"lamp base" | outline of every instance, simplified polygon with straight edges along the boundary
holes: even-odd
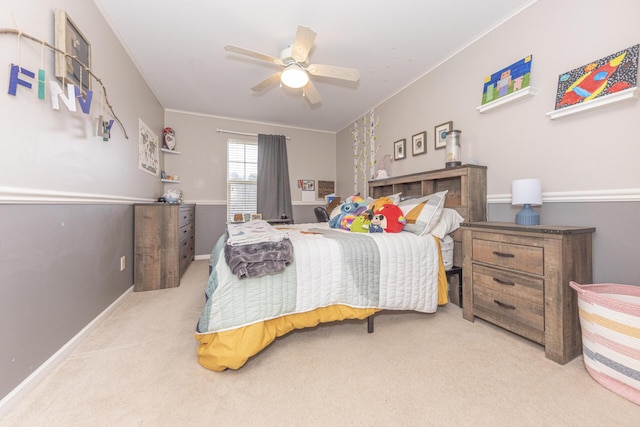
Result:
[[[517,213],[516,218],[516,224],[521,225],[540,225],[540,215],[532,209],[530,204],[525,204],[520,212]]]

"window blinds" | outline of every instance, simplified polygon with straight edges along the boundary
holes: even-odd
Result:
[[[235,214],[249,214],[256,213],[257,205],[257,169],[258,147],[256,142],[233,139],[228,139],[228,152],[227,167],[228,172],[227,181],[227,222],[231,222]]]

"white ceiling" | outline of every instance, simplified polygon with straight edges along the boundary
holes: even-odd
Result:
[[[245,0],[214,1],[208,0],[163,0],[143,1],[121,0],[95,0],[150,85],[164,108],[208,115],[312,129],[336,132],[401,90],[535,0],[350,0],[273,0],[269,1]],[[284,48],[293,43],[298,25],[308,26],[318,34],[309,57],[311,63],[357,68],[361,79],[356,83],[317,77],[312,78],[323,102],[312,107],[302,95],[302,89],[281,88],[277,84],[257,94],[250,88],[280,69],[276,65],[225,51],[223,47],[230,44],[277,57]]]

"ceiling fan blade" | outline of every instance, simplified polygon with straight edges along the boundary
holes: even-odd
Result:
[[[280,80],[281,71],[273,74],[264,80],[252,87],[251,90],[256,91],[260,91],[273,84],[274,84]]]
[[[225,45],[224,49],[231,52],[240,54],[248,56],[268,62],[270,62],[279,65],[283,65],[281,59],[268,55],[257,52],[247,49],[231,45]]]
[[[297,62],[305,62],[312,47],[316,36],[316,33],[308,27],[298,26],[295,41],[292,48],[292,55],[293,59]]]
[[[306,97],[311,104],[316,104],[321,102],[321,97],[319,93],[311,81],[310,81],[304,86],[303,91],[304,96]]]
[[[328,65],[312,64],[307,67],[307,71],[312,75],[339,79],[353,81],[358,81],[360,76],[359,71],[356,69],[334,66]]]

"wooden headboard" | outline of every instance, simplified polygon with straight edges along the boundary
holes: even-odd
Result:
[[[411,196],[420,197],[441,191],[448,190],[445,203],[445,207],[454,209],[468,222],[487,221],[487,211],[486,166],[470,165],[461,166],[369,181],[369,196],[375,198],[392,195],[401,192],[403,197]],[[454,265],[462,266],[461,239],[461,234],[459,230],[452,235],[455,242],[454,247]]]

